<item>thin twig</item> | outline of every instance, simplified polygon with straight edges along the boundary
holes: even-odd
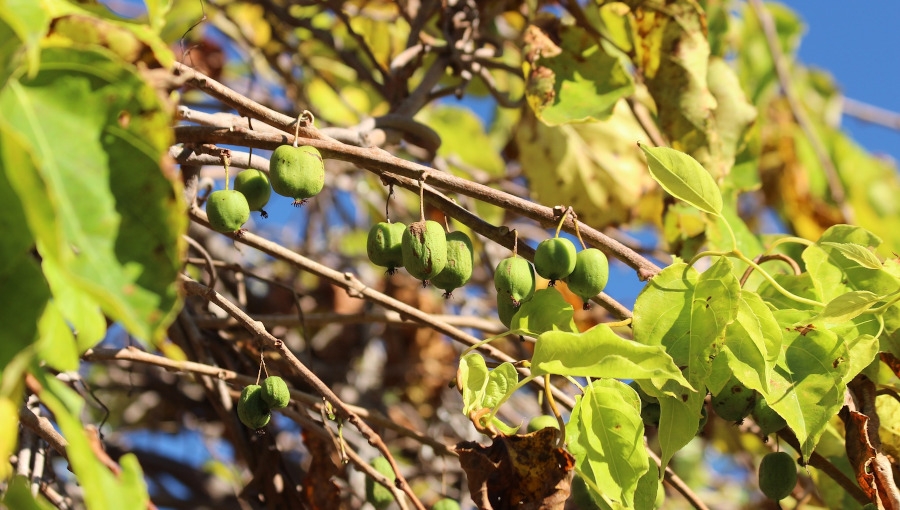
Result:
[[[824,172],[832,200],[836,203],[843,216],[843,223],[853,223],[853,211],[846,202],[846,193],[836,168],[827,151],[823,142],[816,132],[803,106],[798,99],[792,83],[786,60],[781,52],[779,39],[775,25],[769,12],[761,0],[749,0],[749,4],[757,18],[764,33],[768,49],[771,55],[781,90],[788,103],[793,116],[809,141]]]
[[[341,418],[346,419],[357,428],[367,441],[378,449],[390,463],[392,468],[397,475],[396,486],[406,493],[417,509],[421,510],[425,509],[400,471],[396,462],[387,446],[382,439],[359,415],[354,412],[322,381],[300,361],[286,345],[283,341],[271,335],[261,323],[254,321],[246,313],[213,289],[199,283],[185,276],[181,276],[182,287],[187,294],[202,297],[224,309],[228,314],[240,321],[245,328],[279,352],[301,378],[333,406]]]
[[[900,113],[895,112],[888,110],[853,99],[845,97],[843,99],[843,111],[844,115],[853,117],[861,121],[879,125],[900,131]]]
[[[802,271],[797,262],[787,255],[779,253],[764,255],[759,255],[753,261],[758,265],[768,261],[777,260],[783,261],[789,265],[795,275],[800,275]],[[754,269],[754,266],[748,266],[741,278],[739,283],[742,288]]]
[[[50,420],[44,417],[39,417],[24,405],[20,410],[19,415],[19,419],[20,423],[27,427],[39,436],[45,441],[59,454],[68,461],[67,450],[68,442],[54,427]]]

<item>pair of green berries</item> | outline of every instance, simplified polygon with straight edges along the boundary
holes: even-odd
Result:
[[[371,262],[379,266],[386,267],[389,274],[393,274],[397,267],[404,267],[414,277],[445,291],[445,297],[450,297],[452,291],[466,284],[472,276],[474,256],[471,240],[468,235],[460,231],[455,231],[448,234],[438,222],[428,220],[411,223],[408,227],[402,223],[379,222],[370,229],[367,240],[367,254]]]
[[[290,145],[282,145],[274,150],[270,163],[270,171],[268,177],[264,172],[253,169],[244,170],[236,176],[233,190],[219,190],[211,193],[207,200],[206,207],[207,216],[213,229],[219,232],[228,233],[239,231],[249,217],[251,211],[259,211],[264,218],[268,215],[262,208],[268,203],[272,192],[294,199],[294,205],[299,206],[307,199],[317,195],[324,188],[324,162],[320,153],[315,147],[309,146],[294,147]]]
[[[283,409],[290,403],[290,393],[288,387],[281,377],[271,376],[266,378],[261,386],[255,384],[246,386],[242,391],[237,406],[238,417],[244,425],[254,430],[259,429],[267,425],[271,418],[271,409]]]
[[[759,427],[761,435],[765,437],[779,431],[787,426],[786,421],[775,410],[770,407],[765,399],[757,391],[747,388],[733,374],[722,390],[711,398],[711,404],[717,415],[726,421],[740,422],[749,415]]]

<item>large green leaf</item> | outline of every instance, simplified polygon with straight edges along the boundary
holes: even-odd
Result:
[[[683,263],[676,263],[666,268],[650,281],[637,298],[634,309],[634,341],[648,345],[662,345],[684,373],[689,383],[699,391],[685,393],[679,397],[660,398],[661,412],[659,435],[662,451],[662,459],[664,466],[671,456],[694,437],[707,381],[712,373],[712,365],[724,341],[727,326],[736,318],[739,305],[740,287],[728,259],[721,258],[702,274]]]
[[[510,329],[521,334],[536,336],[547,331],[557,331],[577,333],[578,329],[574,321],[574,307],[564,299],[558,291],[552,288],[537,290],[531,299],[522,304],[511,320]]]
[[[576,460],[576,470],[584,479],[595,501],[611,508],[633,508],[635,491],[641,478],[650,468],[643,441],[644,426],[640,416],[640,399],[635,391],[622,382],[612,379],[603,379],[593,382],[584,388],[584,395],[577,397],[566,431],[569,448]]]
[[[804,459],[808,459],[829,421],[843,405],[845,385],[844,379],[850,367],[846,361],[850,356],[847,346],[838,336],[829,330],[812,327],[798,326],[807,322],[812,316],[809,312],[794,310],[779,310],[774,313],[781,327],[783,355],[778,361],[770,381],[770,398],[768,402],[787,422],[798,438]]]
[[[714,179],[694,158],[680,151],[666,147],[652,147],[639,143],[646,157],[651,176],[671,195],[705,212],[717,215],[721,213],[723,205],[721,193]]]
[[[523,116],[516,128],[515,137],[523,172],[527,178],[532,197],[544,204],[573,206],[581,220],[597,228],[608,225],[628,222],[646,191],[653,184],[635,141],[647,137],[624,101],[619,101],[611,118],[603,122],[588,122],[550,127],[531,116]]]
[[[526,80],[526,99],[537,117],[550,126],[567,123],[606,119],[610,116],[618,100],[634,92],[633,79],[618,57],[607,52],[606,45],[580,26],[564,25],[543,28],[533,25],[525,30]]]
[[[771,311],[757,294],[751,292],[742,291],[736,319],[726,329],[726,339],[721,354],[727,362],[731,372],[745,385],[760,392],[764,395],[768,395],[769,389],[768,382],[781,350],[781,336],[780,327]]]
[[[716,101],[716,107],[712,112],[714,128],[708,132],[708,148],[697,151],[696,157],[705,162],[708,170],[713,176],[720,177],[727,175],[735,163],[735,159],[744,142],[744,137],[749,127],[756,117],[756,108],[749,103],[740,87],[737,76],[730,65],[723,58],[711,57],[708,65],[707,78],[709,89]]]
[[[662,346],[643,345],[621,338],[606,325],[600,324],[580,334],[558,331],[548,331],[538,337],[532,359],[532,374],[537,375],[551,374],[579,377],[631,379],[654,381],[657,388],[662,389],[666,380],[674,381],[685,390],[690,390],[691,386]]]
[[[40,40],[44,35],[50,22],[50,17],[43,2],[38,0],[0,0],[0,25],[6,25],[25,48],[29,73],[36,73],[40,56]],[[7,49],[12,41],[4,38],[0,39],[3,49]]]
[[[38,322],[50,297],[50,290],[33,253],[34,240],[27,226],[23,202],[14,191],[8,177],[34,172],[34,163],[26,147],[21,143],[20,138],[0,125],[0,215],[0,230],[3,234],[0,238],[0,325],[0,375],[6,366],[16,355],[35,341],[38,333]]]
[[[160,339],[180,303],[175,284],[186,224],[175,182],[160,164],[172,138],[169,114],[151,88],[129,68],[101,53],[51,47],[42,52],[41,69],[35,78],[10,83],[0,95],[0,124],[21,134],[35,155],[36,169],[17,173],[11,183],[25,205],[26,216],[42,256],[54,260],[67,284],[76,287],[85,299],[94,301],[112,318],[121,322],[137,337],[146,341]]]

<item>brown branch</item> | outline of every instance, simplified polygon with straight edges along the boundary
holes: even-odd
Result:
[[[313,146],[320,150],[324,157],[345,161],[370,170],[380,176],[390,178],[391,174],[418,181],[426,177],[429,185],[460,194],[494,205],[536,221],[546,229],[557,225],[558,218],[554,208],[540,205],[483,185],[409,161],[398,158],[378,148],[365,148],[349,146],[335,141],[314,139],[300,139],[298,143]],[[294,142],[291,135],[276,135],[254,131],[232,130],[190,126],[175,127],[176,140],[185,143],[217,143],[225,145],[236,145],[273,150],[278,146]],[[593,246],[597,247],[621,260],[634,269],[641,280],[646,280],[656,275],[661,269],[648,259],[592,227],[579,222],[578,228],[583,238]],[[575,234],[575,224],[569,216],[562,227],[566,231]]]
[[[784,254],[778,253],[773,254],[757,256],[753,261],[758,265],[769,261],[778,260],[783,261],[789,265],[795,275],[799,275],[803,272],[795,260]],[[754,270],[754,266],[748,266],[740,279],[740,286],[743,287],[747,280]]]
[[[845,97],[843,99],[843,113],[848,116],[853,117],[861,121],[879,125],[896,130],[900,130],[900,113],[895,112],[888,110],[853,99]]]
[[[68,442],[60,433],[56,431],[50,420],[44,417],[39,417],[32,411],[23,405],[19,413],[19,421],[49,444],[54,450],[68,461],[67,450]]]
[[[709,510],[697,494],[693,492],[687,484],[667,465],[664,475],[664,480],[668,483],[678,492],[683,495],[693,507],[698,510]],[[661,466],[661,459],[657,456],[655,452],[645,445],[645,449],[650,457],[656,464],[658,468]]]
[[[781,90],[788,103],[793,116],[809,141],[824,172],[830,193],[833,200],[843,215],[843,223],[853,223],[853,211],[846,202],[846,193],[836,168],[827,151],[823,142],[816,132],[803,106],[798,99],[792,83],[786,60],[781,51],[777,31],[771,15],[761,0],[749,0],[749,4],[757,18],[764,33],[768,49],[772,59]]]
[[[187,294],[201,297],[217,305],[242,323],[247,330],[279,352],[295,371],[299,375],[335,408],[337,414],[355,426],[371,445],[375,446],[386,458],[397,476],[396,486],[407,494],[417,509],[426,510],[400,471],[396,462],[387,446],[379,435],[351,409],[320,379],[293,354],[283,341],[271,335],[261,323],[254,321],[242,310],[213,289],[205,286],[183,275],[180,283]]]

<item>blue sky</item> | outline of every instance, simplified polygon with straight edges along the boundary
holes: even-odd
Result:
[[[799,51],[800,60],[806,64],[827,70],[833,75],[847,97],[900,113],[900,58],[896,55],[900,44],[900,31],[897,24],[900,19],[900,1],[849,2],[834,0],[788,0],[781,2],[799,13],[807,26]],[[888,154],[896,161],[900,161],[900,131],[865,123],[845,116],[843,126],[848,129],[856,140],[871,152]]]

